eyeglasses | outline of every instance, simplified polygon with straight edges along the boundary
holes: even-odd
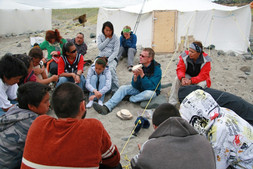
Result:
[[[141,54],[140,54],[141,57],[147,57],[149,56],[145,56]]]
[[[71,53],[75,53],[77,50],[76,49],[70,52]]]

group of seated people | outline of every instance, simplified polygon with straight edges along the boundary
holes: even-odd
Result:
[[[59,31],[47,31],[45,41],[38,46],[33,47],[28,54],[7,54],[0,59],[0,107],[2,111],[0,115],[0,168],[75,168],[121,169],[120,155],[116,145],[112,143],[109,135],[99,120],[95,119],[85,119],[86,109],[92,107],[100,114],[105,115],[109,113],[127,96],[130,102],[136,103],[154,98],[160,94],[162,74],[161,65],[155,61],[155,52],[150,48],[143,48],[139,57],[140,67],[133,67],[137,39],[129,26],[124,26],[120,40],[114,33],[112,23],[108,21],[103,24],[102,32],[97,39],[99,53],[94,62],[89,68],[86,79],[83,74],[84,58],[88,47],[84,42],[84,34],[78,33],[75,39],[66,40],[61,37]],[[229,167],[234,168],[253,168],[253,105],[234,95],[210,88],[211,84],[210,76],[211,66],[211,57],[204,53],[201,41],[195,41],[179,57],[179,61],[177,65],[177,75],[171,88],[169,103],[161,104],[153,113],[152,122],[155,130],[140,149],[140,153],[132,158],[131,165],[133,169],[160,168],[190,168],[225,169]],[[122,56],[128,56],[128,70],[133,73],[131,84],[119,86],[116,71],[117,65]],[[57,118],[46,115],[50,106],[50,99]],[[112,96],[104,105],[104,96],[110,91],[114,92]],[[51,89],[48,84],[52,82],[57,82],[51,97],[49,93]],[[84,89],[89,91],[88,103],[85,102]],[[48,54],[47,59],[43,57],[43,49],[47,50]],[[180,109],[175,108],[180,101]],[[47,72],[51,73],[49,78]]]

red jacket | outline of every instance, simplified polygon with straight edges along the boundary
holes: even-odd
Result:
[[[98,168],[100,163],[101,163],[107,166],[114,167],[118,165],[120,160],[120,155],[116,146],[111,143],[110,137],[100,121],[93,119],[76,119],[72,118],[62,119],[56,119],[47,115],[42,115],[36,119],[31,126],[28,132],[24,150],[21,169],[28,169],[42,167],[42,168],[49,167],[65,167]]]
[[[208,87],[212,86],[211,85],[210,74],[209,74],[211,70],[211,60],[210,56],[207,55],[209,54],[203,53],[204,62],[201,66],[201,68],[200,72],[197,76],[193,77],[191,77],[191,80],[192,84],[196,84],[202,81],[206,80],[207,86]],[[189,51],[185,51],[184,53],[179,56],[179,61],[177,65],[177,70],[176,68],[178,79],[180,80],[184,77],[185,77],[186,72],[188,64],[186,60],[188,57]]]

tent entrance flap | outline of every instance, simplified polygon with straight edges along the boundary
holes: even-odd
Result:
[[[175,25],[176,27],[176,22],[175,22],[177,14],[177,11],[168,11],[165,10],[161,11],[153,11],[153,34],[152,47],[155,52],[168,53],[174,52],[175,51],[176,37],[175,39],[176,31],[175,33],[176,30]]]

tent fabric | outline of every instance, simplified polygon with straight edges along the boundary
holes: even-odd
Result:
[[[251,15],[250,4],[242,7],[229,7],[213,3],[208,0],[176,0],[178,1],[170,0],[150,0],[145,3],[143,9],[140,22],[136,31],[137,39],[137,45],[140,45],[144,47],[152,47],[154,19],[153,16],[153,12],[158,11],[177,11],[176,25],[175,44],[180,43],[182,36],[186,36],[193,35],[194,39],[202,42],[205,47],[213,44],[217,50],[223,50],[224,52],[233,51],[240,54],[246,52],[249,45],[249,39],[251,23]],[[101,33],[102,24],[106,21],[111,21],[114,26],[114,32],[119,36],[122,29],[125,25],[129,25],[133,29],[137,20],[138,14],[141,10],[142,4],[118,9],[99,8],[97,23],[97,35]]]
[[[48,30],[52,28],[51,23],[52,20],[51,17],[52,12],[51,9],[47,9],[43,8],[30,6],[17,3],[10,0],[1,0],[0,3],[0,24],[1,22],[0,31],[0,35],[11,34],[19,34],[33,32],[39,31]]]

